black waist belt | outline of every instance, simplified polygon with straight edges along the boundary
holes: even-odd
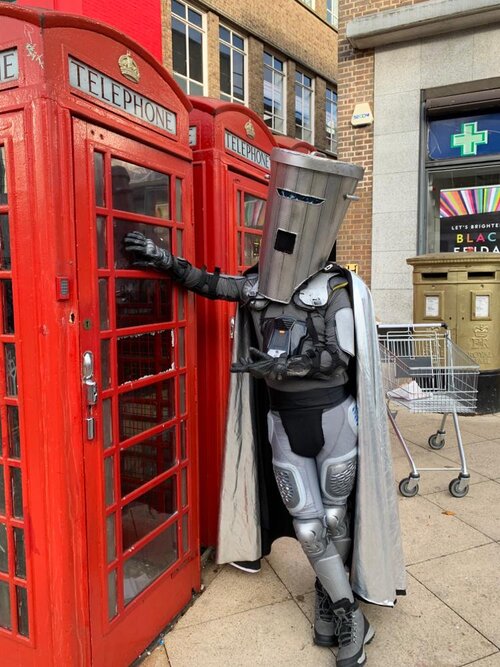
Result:
[[[269,395],[270,409],[276,411],[281,411],[312,408],[330,408],[340,404],[350,395],[346,385],[339,386],[322,388],[293,392],[282,392],[268,387]]]

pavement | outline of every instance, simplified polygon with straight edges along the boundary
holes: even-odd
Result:
[[[419,494],[412,498],[399,497],[404,549],[408,575],[408,595],[400,598],[394,610],[364,604],[362,608],[377,632],[366,651],[368,667],[400,665],[407,667],[500,667],[500,418],[499,414],[458,417],[471,478],[470,490],[466,497],[458,499],[449,495],[448,484],[458,473],[450,471],[422,472]],[[334,650],[313,645],[311,631],[314,603],[314,575],[296,540],[284,538],[275,543],[259,574],[245,574],[229,566],[218,567],[209,559],[203,570],[204,591],[177,621],[171,630],[159,639],[142,661],[140,667],[245,667],[266,666],[335,667]],[[430,414],[412,414],[401,408],[397,421],[418,467],[427,468],[457,467],[459,458],[452,421],[447,425],[446,445],[439,451],[431,451],[426,442],[439,426],[440,416]],[[396,482],[409,474],[410,466],[400,443],[393,437],[393,459]]]

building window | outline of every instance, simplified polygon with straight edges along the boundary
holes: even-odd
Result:
[[[232,102],[238,102],[245,103],[245,76],[246,58],[245,39],[231,30],[221,25],[219,29],[219,48],[220,70],[220,98]]]
[[[452,106],[445,115],[432,113],[427,118],[426,176],[427,187],[420,196],[427,199],[427,217],[421,223],[419,238],[419,252],[463,252],[500,253],[499,233],[500,193],[500,111],[495,109],[476,109],[468,115],[459,115]]]
[[[173,68],[174,78],[186,94],[199,95],[204,95],[204,58],[205,38],[204,15],[184,3],[177,0],[172,0],[172,34]]]
[[[327,0],[326,20],[334,28],[338,29],[338,0]]]
[[[335,154],[337,153],[337,92],[327,86],[326,91],[326,126],[327,148],[329,151]]]
[[[315,4],[314,1],[315,0],[301,0],[303,3],[312,9],[314,9]]]
[[[285,63],[270,53],[264,52],[264,121],[274,131],[284,134],[286,131],[286,80]]]
[[[295,138],[304,140],[313,143],[313,79],[299,71],[296,71],[295,78]]]

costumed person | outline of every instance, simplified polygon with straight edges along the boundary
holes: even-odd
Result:
[[[290,532],[278,504],[293,524],[294,531],[316,575],[315,643],[328,646],[338,644],[337,667],[356,667],[366,662],[364,646],[375,633],[358,605],[358,599],[392,607],[397,594],[405,591],[405,575],[372,300],[363,282],[354,274],[327,260],[348,206],[364,170],[355,165],[337,162],[316,154],[307,155],[274,148],[271,157],[271,179],[258,267],[236,277],[193,267],[186,259],[176,257],[137,231],[129,233],[123,241],[134,265],[166,271],[176,282],[204,297],[240,302],[234,347],[219,524],[217,562],[254,561],[269,552],[271,540]],[[262,428],[262,401],[267,399],[267,429]],[[268,392],[254,392],[255,384],[263,379]]]

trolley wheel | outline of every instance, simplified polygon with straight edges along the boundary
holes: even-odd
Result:
[[[443,448],[445,444],[445,438],[436,433],[436,434],[431,435],[428,440],[428,444],[431,448],[435,450],[439,450]]]
[[[410,478],[405,478],[400,481],[399,486],[399,490],[401,494],[405,497],[414,497],[418,493],[419,489],[419,485],[417,483],[414,487],[410,487]]]
[[[461,498],[466,496],[469,491],[469,485],[465,483],[465,486],[462,486],[462,480],[458,478],[451,480],[449,487],[449,491],[451,495],[457,498]]]

